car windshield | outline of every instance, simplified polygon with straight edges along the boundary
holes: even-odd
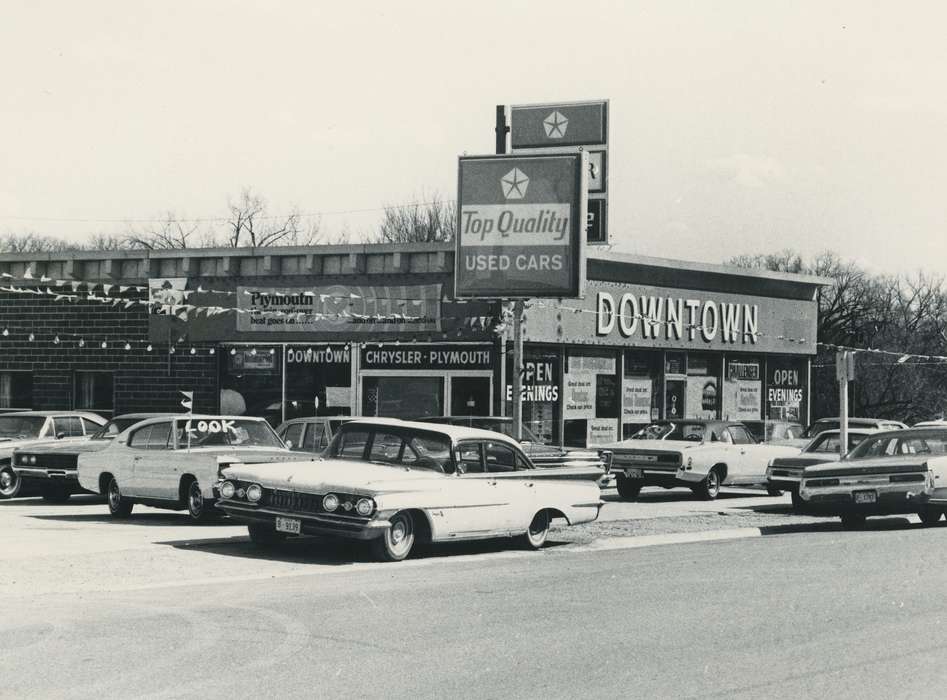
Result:
[[[809,453],[824,453],[839,454],[840,450],[840,434],[826,432],[821,434],[804,450]],[[855,434],[849,433],[848,438],[848,451],[852,449],[860,443],[865,437],[863,434]]]
[[[942,456],[947,455],[947,430],[887,433],[866,438],[847,455],[845,459],[856,459],[888,456],[925,455]]]
[[[700,441],[704,438],[705,425],[697,423],[672,423],[654,423],[643,428],[633,435],[631,439],[658,439]]]
[[[39,437],[41,431],[46,421],[46,417],[42,416],[20,416],[12,415],[0,416],[0,439],[22,439],[35,438]]]
[[[111,440],[126,429],[138,422],[146,419],[142,417],[134,418],[127,418],[121,417],[110,420],[95,433],[91,438],[93,440]]]
[[[222,446],[237,447],[257,447],[284,448],[283,443],[265,420],[258,419],[207,418],[176,420],[177,440],[179,449]]]
[[[445,473],[451,471],[451,443],[448,437],[434,433],[418,433],[402,430],[394,430],[361,426],[344,427],[334,436],[326,452],[326,457],[430,470]]]

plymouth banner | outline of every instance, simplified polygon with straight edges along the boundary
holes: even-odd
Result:
[[[370,286],[337,285],[304,287],[238,287],[236,295],[238,309],[236,324],[237,331],[375,333],[384,331],[429,332],[440,330],[441,284],[426,285]]]

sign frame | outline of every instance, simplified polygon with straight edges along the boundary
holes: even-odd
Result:
[[[458,175],[456,216],[455,259],[453,281],[454,299],[514,300],[538,298],[584,298],[586,279],[586,235],[588,215],[588,157],[585,151],[567,153],[529,153],[474,155],[463,155],[458,157]],[[545,290],[526,286],[509,286],[480,290],[461,289],[462,243],[462,221],[464,205],[462,193],[463,179],[463,162],[505,162],[504,168],[513,168],[523,161],[562,160],[569,159],[574,160],[573,187],[577,201],[570,203],[569,256],[573,264],[568,289]]]
[[[522,149],[561,148],[571,148],[595,146],[606,147],[608,143],[609,119],[609,99],[591,99],[589,100],[563,101],[546,103],[524,104],[510,105],[510,147],[515,151]],[[602,110],[601,119],[601,138],[597,140],[583,140],[577,141],[573,138],[565,139],[560,142],[550,140],[538,142],[516,142],[516,122],[515,115],[517,110],[535,110],[542,111],[551,110],[555,111],[559,108],[571,109],[578,107],[598,107]]]

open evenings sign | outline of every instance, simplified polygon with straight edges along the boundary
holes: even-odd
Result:
[[[586,153],[556,155],[460,157],[459,166],[457,244],[455,271],[455,296],[460,297],[497,298],[535,297],[579,297],[583,292],[585,273],[582,257],[587,210],[586,187]]]

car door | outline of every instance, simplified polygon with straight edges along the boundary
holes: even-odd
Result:
[[[444,479],[443,505],[432,509],[436,528],[443,531],[444,538],[469,538],[507,531],[510,527],[508,510],[510,498],[497,487],[498,481],[496,475],[487,471],[485,467],[483,440],[460,441],[455,447],[455,461],[457,473]]]
[[[767,446],[757,443],[744,426],[736,424],[730,424],[726,429],[732,440],[733,445],[731,449],[735,459],[728,461],[728,481],[736,480],[765,482],[765,474],[771,450]]]
[[[534,470],[524,468],[527,463],[524,457],[509,445],[499,441],[484,441],[483,448],[487,473],[493,474],[496,482],[497,495],[507,504],[500,512],[498,520],[504,528],[520,530],[527,526],[539,508],[536,484],[533,474]]]
[[[136,433],[129,439],[129,447],[137,448],[134,458],[132,482],[133,494],[141,497],[174,500],[178,498],[179,477],[173,470],[174,459],[172,425],[171,421],[161,421],[147,426],[141,430],[143,434],[133,443]]]

